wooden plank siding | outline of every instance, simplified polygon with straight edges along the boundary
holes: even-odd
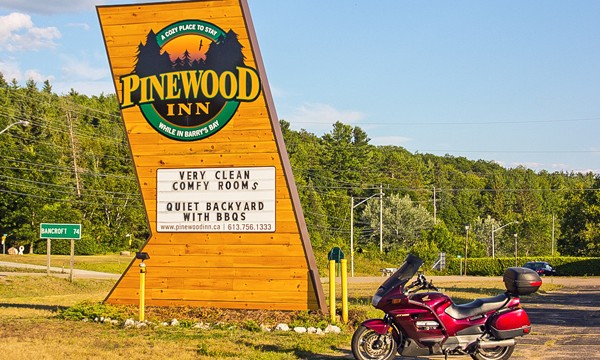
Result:
[[[207,0],[180,2],[97,7],[113,78],[118,98],[123,99],[120,77],[131,74],[136,63],[139,44],[145,43],[149,31],[157,31],[182,20],[199,20],[212,23],[225,31],[234,30],[242,47],[246,65],[256,69],[259,75],[262,89],[257,99],[251,102],[241,102],[235,114],[223,128],[207,138],[193,141],[178,141],[159,134],[148,122],[137,105],[123,109],[122,115],[152,235],[140,250],[148,253],[146,280],[146,306],[191,306],[248,309],[298,310],[316,309],[327,312],[325,301],[296,188],[257,43],[246,0]],[[275,171],[275,231],[262,233],[200,232],[159,232],[157,228],[157,169],[217,168],[273,167]],[[133,261],[104,301],[114,304],[139,304],[139,261]]]

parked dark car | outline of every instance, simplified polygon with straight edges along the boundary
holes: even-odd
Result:
[[[534,270],[540,275],[557,275],[557,273],[556,272],[548,262],[538,261],[534,262],[528,262],[523,265],[523,267],[528,268]]]

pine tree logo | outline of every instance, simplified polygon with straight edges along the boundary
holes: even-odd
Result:
[[[261,89],[260,80],[256,70],[245,65],[243,51],[237,35],[232,29],[226,32],[213,24],[197,20],[187,20],[174,23],[156,32],[149,30],[145,44],[139,43],[136,63],[131,74],[119,77],[122,86],[121,109],[138,106],[149,124],[160,133],[169,138],[182,141],[191,141],[203,139],[216,133],[226,125],[236,112],[241,102],[252,102],[259,96]]]

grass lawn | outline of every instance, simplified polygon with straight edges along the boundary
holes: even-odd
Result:
[[[147,319],[155,322],[170,321],[173,316],[182,322],[183,326],[129,329],[102,323],[64,320],[58,317],[59,311],[86,301],[96,306],[107,294],[114,284],[114,280],[77,279],[72,283],[59,277],[13,275],[0,277],[0,359],[174,359],[351,359],[350,342],[353,330],[353,325],[341,326],[343,330],[342,334],[313,335],[288,332],[262,332],[256,330],[256,322],[247,318],[237,318],[227,315],[227,310],[204,309],[204,314],[216,311],[226,322],[209,330],[194,329],[191,325],[199,321],[210,322],[196,314],[203,312],[166,312],[149,308]],[[370,306],[371,297],[384,278],[375,278],[367,282],[349,283],[350,321],[354,324],[371,317],[380,317],[382,313]],[[460,281],[435,283],[450,294],[456,302],[464,302],[479,297],[493,296],[503,291],[503,284],[499,281],[465,279]],[[76,260],[78,264],[87,264],[87,269],[106,269],[125,265],[129,262],[115,255],[103,257],[78,257],[86,260]],[[257,318],[277,321],[276,314],[262,312]],[[123,312],[136,319],[137,309],[124,308]],[[22,256],[20,260],[35,263],[39,260],[32,256]],[[327,297],[328,286],[324,285],[324,290]],[[548,284],[542,288],[548,290]]]
[[[118,254],[109,254],[107,255],[81,256],[74,256],[74,268],[77,269],[103,272],[120,274],[123,273],[132,260],[135,254],[128,256],[122,256]],[[36,265],[47,266],[47,256],[36,254],[26,254],[21,256],[17,255],[0,255],[0,261],[15,262],[19,263]],[[67,272],[70,268],[70,255],[51,255],[50,260],[50,267],[64,268]]]

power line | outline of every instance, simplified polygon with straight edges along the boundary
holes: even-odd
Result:
[[[18,192],[2,189],[0,189],[0,192],[5,193],[23,196],[31,198],[45,199],[48,200],[64,202],[77,203],[91,205],[101,206],[122,207],[124,206],[138,208],[143,208],[143,205],[137,205],[113,204],[90,202],[85,201],[71,198],[65,199],[50,197]],[[137,199],[133,198],[129,198],[128,201],[137,202]]]
[[[588,118],[557,119],[535,120],[519,120],[497,121],[465,121],[443,122],[384,122],[386,123],[378,122],[371,122],[353,123],[352,126],[428,126],[443,126],[448,125],[452,126],[459,125],[496,125],[519,124],[529,124],[552,123],[571,123],[576,122],[599,121],[600,117],[592,117]],[[318,124],[322,126],[323,122],[315,121],[294,121],[293,124]]]
[[[600,153],[600,150],[456,150],[424,149],[418,149],[414,151],[416,151],[432,153],[436,152],[440,153],[444,152],[449,153],[509,153],[525,153],[540,154],[563,153]]]

